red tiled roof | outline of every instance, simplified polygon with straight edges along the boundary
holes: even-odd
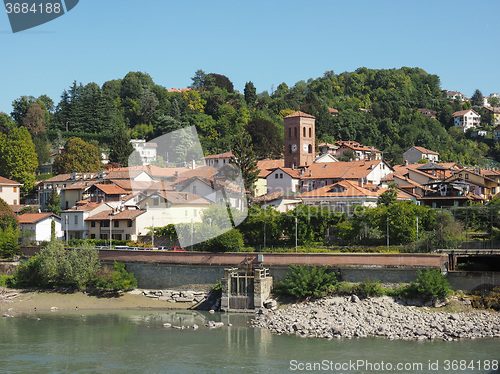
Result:
[[[0,184],[12,184],[18,186],[22,185],[22,184],[6,178],[1,176],[0,177]]]
[[[136,218],[140,215],[146,212],[145,210],[124,210],[113,215],[111,214],[112,210],[105,210],[107,211],[100,212],[86,219],[86,221],[110,220],[110,218],[113,220],[132,220]]]
[[[54,216],[60,218],[54,214],[49,212],[45,212],[47,213],[26,213],[22,215],[18,216],[18,221],[20,224],[25,223],[25,224],[38,222],[50,216]]]
[[[369,190],[347,180],[344,180],[337,183],[319,188],[305,193],[296,197],[301,198],[307,198],[330,197],[378,197],[381,193]]]
[[[291,177],[296,179],[300,179],[300,170],[296,169],[280,167],[281,168],[278,168]]]
[[[205,157],[206,161],[208,159],[213,159],[228,158],[232,158],[233,156],[233,155],[232,151],[231,151],[220,154],[212,155],[210,155]]]
[[[351,141],[337,141],[336,144],[340,147],[344,146],[349,148],[353,150],[368,151],[378,153],[383,153],[374,147],[366,146],[365,146],[357,142]]]
[[[259,169],[259,173],[258,177],[260,178],[264,178],[268,176],[271,172],[280,167],[284,167],[284,159],[275,160],[265,159],[263,160],[257,161],[257,168]]]
[[[439,153],[434,151],[429,150],[425,148],[417,146],[412,147],[423,153],[428,154],[432,154],[439,155]]]
[[[458,111],[452,114],[452,117],[459,117],[463,116],[469,112],[473,112],[475,114],[479,116],[479,114],[473,110],[472,109],[468,109],[466,110]]]
[[[289,115],[284,117],[285,118],[300,117],[311,118],[315,119],[315,117],[306,113],[305,113],[301,111],[297,111]]]
[[[332,115],[339,114],[339,111],[337,109],[331,108],[330,107],[328,108],[330,112]]]
[[[127,194],[127,191],[126,191],[122,188],[116,185],[112,184],[96,184],[95,187],[99,189],[108,195],[123,195]]]
[[[364,178],[371,173],[374,168],[383,161],[379,160],[359,160],[361,161],[345,162],[317,163],[311,164],[302,176],[302,179],[324,179],[328,178],[335,179],[355,179]]]

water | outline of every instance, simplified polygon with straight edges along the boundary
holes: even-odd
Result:
[[[234,314],[213,314],[190,311],[158,311],[82,312],[66,313],[58,312],[40,313],[0,319],[0,373],[218,373],[278,373],[301,372],[362,373],[500,373],[492,360],[500,360],[500,339],[466,340],[455,342],[436,342],[394,341],[376,338],[343,340],[327,340],[273,335],[268,331],[249,327],[250,315]],[[197,324],[201,327],[197,330],[190,329],[180,330],[162,327],[167,322],[177,326]],[[210,320],[221,321],[227,325],[222,328],[210,330],[202,326]],[[227,327],[228,322],[234,326]]]

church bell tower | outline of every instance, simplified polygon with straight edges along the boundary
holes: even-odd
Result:
[[[305,166],[309,166],[313,163],[315,156],[315,117],[300,111],[294,113],[284,117],[285,137],[285,148],[284,152],[285,168],[297,168]]]

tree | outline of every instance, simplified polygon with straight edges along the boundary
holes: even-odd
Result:
[[[66,144],[64,149],[54,162],[56,173],[60,174],[76,172],[98,172],[102,167],[100,160],[98,148],[93,145],[84,141],[77,137],[72,137]]]
[[[233,93],[234,91],[234,87],[232,82],[226,76],[219,74],[213,73],[209,73],[211,74],[208,74],[209,79],[213,79],[214,83],[214,86],[217,87],[224,89],[229,93]]]
[[[46,128],[46,111],[44,111],[38,103],[34,103],[29,106],[26,114],[23,118],[23,124],[28,130],[32,134],[37,135],[40,133],[45,132]]]
[[[472,105],[482,107],[484,104],[484,99],[483,95],[479,89],[476,89],[472,97],[471,98]]]
[[[52,191],[47,202],[45,211],[47,212],[51,212],[57,215],[60,215],[61,211],[61,200],[62,202],[61,196],[55,191],[57,190],[52,190]]]
[[[16,127],[16,125],[12,120],[12,119],[8,114],[1,112],[0,113],[0,133],[8,134],[11,130],[12,129]]]
[[[35,97],[31,96],[22,96],[12,102],[13,110],[10,114],[18,126],[23,126],[23,119],[27,113],[29,108],[32,104],[36,102]]]
[[[10,179],[14,180],[23,184],[21,188],[24,194],[33,189],[35,182],[35,172],[38,166],[37,157],[35,150],[35,146],[28,131],[25,127],[20,127],[12,130],[5,140],[0,153],[0,175],[4,176]]]
[[[244,183],[245,189],[248,193],[253,193],[253,186],[257,179],[259,172],[257,168],[257,163],[251,142],[252,140],[249,132],[243,131],[240,136],[236,136],[233,146],[232,151],[234,159],[234,165],[238,167],[241,171]]]
[[[282,156],[283,150],[283,143],[281,135],[281,132],[275,124],[268,120],[260,118],[255,118],[246,125],[246,129],[252,138],[252,143],[257,159],[270,158],[278,158]]]
[[[6,201],[1,198],[0,199],[0,228],[2,229],[13,228],[17,228],[18,226],[18,221],[13,211],[10,206],[6,203]]]
[[[377,200],[377,204],[380,205],[390,206],[392,204],[396,202],[397,198],[397,185],[393,183],[391,183],[390,185],[389,183],[389,188],[381,194]]]
[[[126,131],[124,126],[120,126],[114,134],[113,140],[110,149],[111,147],[109,158],[110,162],[115,162],[125,167],[129,165],[128,164],[129,158],[134,150],[134,148],[130,142],[130,137]]]
[[[488,103],[493,107],[498,107],[500,104],[500,99],[498,97],[492,96],[488,98]]]

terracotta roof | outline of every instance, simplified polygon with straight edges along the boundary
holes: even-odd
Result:
[[[369,146],[365,146],[357,142],[351,141],[337,141],[336,144],[340,147],[344,146],[354,150],[368,151],[378,153],[383,153],[374,147]]]
[[[44,212],[46,213],[28,213],[18,216],[18,220],[19,224],[23,224],[34,223],[38,222],[48,217],[52,216],[56,217],[60,219],[60,217],[54,214],[49,212]]]
[[[472,109],[468,109],[466,110],[458,111],[452,114],[452,117],[458,117],[463,116],[469,112],[473,112],[475,114],[479,116],[479,114],[473,110]]]
[[[108,195],[125,195],[128,193],[124,189],[116,185],[112,184],[96,184],[94,186]]]
[[[307,198],[330,197],[377,197],[380,195],[379,191],[375,192],[365,188],[361,187],[355,183],[353,183],[350,181],[344,180],[337,183],[319,188],[305,193],[296,197],[301,198]]]
[[[332,115],[339,114],[339,111],[336,109],[330,107],[328,108],[330,112]]]
[[[284,159],[274,160],[266,159],[261,160],[257,161],[257,167],[259,170],[258,178],[264,178],[268,176],[271,172],[280,167],[284,167]]]
[[[306,113],[305,113],[301,111],[297,111],[289,115],[284,117],[285,118],[300,117],[311,118],[315,119],[315,117]]]
[[[136,170],[144,171],[153,177],[174,177],[178,173],[184,172],[189,169],[183,168],[164,168],[153,165],[142,165],[138,166],[134,166],[126,168],[114,169],[120,171],[125,171],[129,170],[138,171]]]
[[[185,171],[179,174],[179,178],[188,178],[197,176],[202,177],[211,177],[215,175],[219,172],[219,169],[209,166],[201,166],[194,169],[188,169]]]
[[[301,179],[324,179],[328,178],[337,179],[355,179],[364,178],[372,172],[373,168],[384,161],[381,160],[373,160],[369,161],[365,160],[359,160],[361,161],[345,162],[317,163],[310,165],[303,175]]]
[[[280,170],[281,170],[285,173],[291,177],[296,179],[300,179],[300,173],[301,173],[299,169],[296,169],[288,168],[281,167],[277,169],[273,171],[273,172],[279,169]]]
[[[146,212],[145,210],[134,210],[124,210],[113,215],[111,214],[112,210],[107,210],[96,214],[84,220],[88,221],[109,220],[110,218],[113,220],[132,220],[136,218],[140,215]]]
[[[260,203],[272,201],[280,198],[283,197],[283,191],[278,191],[274,192],[256,197],[257,198],[252,199],[252,202],[260,202]]]
[[[137,170],[127,168],[123,169],[118,169],[112,170],[107,174],[106,179],[132,179],[144,172],[148,173],[147,172],[143,170]]]
[[[184,204],[195,205],[210,205],[211,203],[209,200],[201,196],[187,192],[163,191],[159,195],[166,199],[169,202],[173,204],[186,205]]]
[[[175,88],[172,88],[167,91],[170,93],[176,93],[176,92],[180,93],[187,92],[193,89],[194,88],[183,88],[179,89]]]
[[[66,210],[71,211],[77,211],[75,210],[82,211],[88,211],[93,210],[100,206],[101,205],[105,203],[101,202],[91,202],[87,199],[79,202],[77,202],[77,206],[76,206]]]
[[[428,154],[432,154],[439,155],[439,153],[434,151],[429,150],[425,148],[417,146],[412,147],[423,153]]]
[[[234,157],[232,151],[231,151],[220,154],[212,155],[210,155],[205,157],[206,160],[209,159],[229,158],[230,158]]]
[[[78,190],[85,189],[100,181],[95,180],[93,181],[80,181],[67,186],[62,189],[63,190]]]
[[[6,178],[1,176],[0,177],[0,184],[12,184],[18,186],[22,185],[22,184]]]

